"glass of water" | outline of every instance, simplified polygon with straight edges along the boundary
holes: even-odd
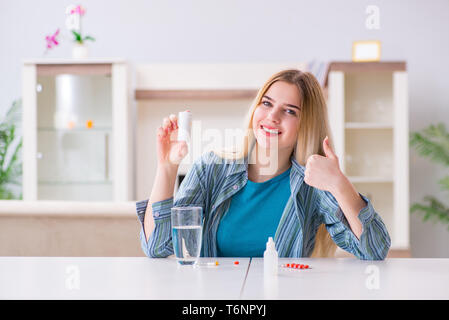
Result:
[[[202,239],[202,207],[197,207],[189,206],[187,207],[175,207],[171,208],[172,237],[174,252],[177,260],[180,265],[195,265],[197,262],[200,255]]]

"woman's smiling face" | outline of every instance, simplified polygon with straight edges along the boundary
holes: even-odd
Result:
[[[261,102],[257,107],[253,115],[252,126],[258,145],[263,148],[270,148],[275,146],[277,141],[277,146],[279,151],[284,150],[293,149],[297,141],[298,123],[299,125],[301,108],[299,91],[297,86],[284,81],[275,81],[269,88],[262,97]]]

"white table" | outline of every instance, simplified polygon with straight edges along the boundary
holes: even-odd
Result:
[[[300,270],[288,268],[279,268],[278,276],[270,280],[265,280],[263,273],[263,259],[251,259],[249,270],[241,299],[280,299],[284,300],[319,299],[356,299],[388,299],[449,299],[449,259],[414,259],[392,258],[381,261],[364,261],[346,258],[334,259],[317,258],[313,259],[291,259],[283,258],[278,260],[280,265],[290,263],[308,264],[311,268]]]
[[[184,300],[209,299],[239,299],[250,260],[249,258],[240,258],[236,259],[226,258],[215,259],[211,258],[200,258],[200,264],[219,261],[219,266],[210,266],[186,267],[178,265],[175,259],[150,259],[146,257],[126,257],[120,258],[86,257],[0,257],[0,299],[44,299],[100,299],[180,299]],[[239,261],[239,265],[233,265],[235,260]]]
[[[201,258],[200,263],[220,261],[218,266],[181,267],[172,259],[151,259],[144,257],[133,258],[125,257],[106,258],[102,257],[0,257],[0,300],[15,299],[131,299],[230,300],[243,299],[247,300],[280,299],[292,300],[307,299],[449,299],[449,259],[388,259],[384,261],[362,261],[350,258],[330,259],[280,259],[279,264],[298,263],[310,265],[311,269],[305,270],[279,269],[279,275],[271,280],[265,280],[263,273],[263,259],[233,258]],[[239,264],[233,265],[237,259]]]

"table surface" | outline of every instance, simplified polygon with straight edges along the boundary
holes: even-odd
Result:
[[[311,268],[302,270],[280,267],[277,277],[263,277],[263,258],[200,258],[199,265],[195,267],[178,265],[175,259],[152,259],[141,257],[0,257],[0,299],[163,299],[211,300],[240,299],[250,300],[277,299],[297,300],[302,299],[449,299],[449,259],[387,259],[383,261],[365,261],[349,258],[329,259],[325,258],[279,259],[279,266],[289,263],[308,264]],[[215,260],[219,262],[218,266],[214,265]],[[237,266],[233,261],[240,261]]]
[[[213,264],[218,259],[208,258],[201,258],[197,267],[179,265],[174,258],[160,259],[150,259],[146,257],[0,257],[0,299],[100,299],[137,299],[238,299],[240,295],[249,264],[250,258],[239,258],[239,265],[233,265],[234,259],[220,257],[218,266],[206,266],[207,262]]]
[[[391,258],[380,261],[366,261],[350,258],[331,259],[323,258],[312,259],[308,258],[298,259],[279,259],[279,265],[290,263],[308,264],[311,268],[302,270],[287,268],[279,268],[278,276],[271,279],[264,279],[263,270],[263,259],[256,259],[252,258],[249,271],[241,298],[246,299],[279,299],[288,300],[293,299],[297,300],[306,299],[349,299],[353,300],[366,299],[372,300],[377,299],[449,299],[449,259],[419,259]]]

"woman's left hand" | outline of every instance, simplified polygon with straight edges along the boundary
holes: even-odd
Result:
[[[304,180],[307,184],[313,187],[330,192],[334,194],[344,182],[346,178],[339,168],[339,159],[328,144],[329,140],[327,136],[323,141],[323,149],[326,156],[317,155],[317,154],[312,155],[307,159]]]

